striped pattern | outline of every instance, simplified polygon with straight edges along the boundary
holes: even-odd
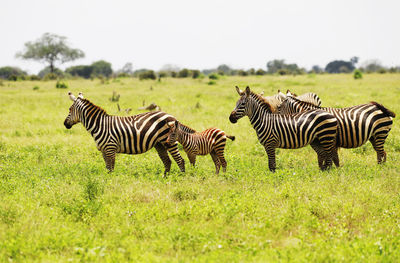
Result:
[[[320,106],[322,102],[318,95],[314,93],[309,92],[298,96],[295,94],[290,92],[290,90],[287,90],[287,95],[283,94],[279,89],[277,94],[270,96],[263,97],[264,91],[260,94],[263,100],[270,105],[271,110],[273,113],[278,112],[278,107],[286,98],[286,96],[290,96],[297,97],[299,100],[311,103],[317,106]]]
[[[162,111],[148,112],[132,116],[124,117],[108,115],[106,111],[87,100],[82,97],[77,97],[69,110],[69,114],[65,120],[64,124],[68,130],[76,123],[81,122],[94,139],[98,150],[102,152],[106,164],[106,168],[111,172],[114,168],[116,153],[135,154],[140,154],[146,152],[154,146],[164,164],[166,174],[170,171],[171,161],[168,155],[168,151],[177,163],[181,171],[185,172],[184,162],[177,148],[177,143],[166,144],[168,129],[167,123],[173,123],[176,119],[172,116]],[[193,132],[195,131],[185,126],[188,132]]]
[[[336,150],[336,145],[337,119],[331,114],[321,110],[303,112],[295,115],[286,115],[272,114],[271,106],[262,99],[261,96],[251,92],[248,86],[245,92],[241,92],[237,87],[237,91],[241,97],[238,101],[235,108],[232,112],[229,119],[233,123],[244,116],[248,116],[251,123],[257,134],[259,141],[265,148],[268,155],[269,163],[269,169],[274,172],[276,168],[275,157],[275,149],[280,148],[293,149],[303,147],[310,144],[317,153],[319,167],[323,170],[331,166]]]
[[[216,174],[218,174],[221,166],[223,167],[223,171],[226,172],[227,163],[224,157],[224,151],[226,143],[226,137],[234,141],[235,137],[226,135],[225,132],[217,128],[211,128],[201,132],[191,133],[186,132],[182,125],[177,121],[170,126],[170,130],[168,134],[167,142],[172,143],[177,141],[182,144],[184,150],[187,154],[188,158],[193,166],[195,165],[197,155],[205,155],[210,154],[215,165],[216,170]]]
[[[373,102],[346,108],[318,107],[309,103],[301,101],[296,98],[288,96],[287,98],[278,108],[279,113],[284,114],[291,114],[313,109],[321,109],[334,115],[338,121],[338,129],[337,146],[345,148],[354,148],[359,147],[364,144],[369,140],[377,153],[377,159],[378,163],[386,162],[386,153],[384,150],[384,144],[389,132],[390,132],[395,114],[377,102]]]
[[[321,106],[322,102],[318,95],[314,93],[310,92],[298,96],[295,94],[290,92],[290,90],[287,90],[287,92],[286,96],[292,96],[301,101],[307,102],[312,104],[316,106]],[[283,100],[282,101],[283,103]]]

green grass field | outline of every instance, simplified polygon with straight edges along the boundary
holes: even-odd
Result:
[[[208,80],[176,79],[164,79],[160,82],[131,79],[112,79],[105,83],[95,80],[68,80],[68,89],[55,89],[55,81],[41,82],[2,82],[0,93],[0,261],[54,262],[81,261],[108,262],[137,261],[254,262],[297,261],[370,262],[400,262],[400,129],[398,121],[400,117],[400,74],[367,75],[361,80],[354,80],[351,75],[332,75],[240,77],[223,77],[214,85],[207,85]],[[315,152],[310,147],[294,150],[277,150],[277,173],[269,173],[267,156],[247,118],[243,118],[236,124],[231,124],[228,118],[238,98],[234,85],[242,87],[249,85],[254,91],[272,95],[279,89],[289,89],[298,94],[311,91],[317,93],[325,106],[345,107],[375,100],[398,114],[386,142],[387,162],[377,166],[375,152],[370,143],[356,149],[340,149],[339,154],[342,167],[323,172],[319,171]],[[198,130],[216,126],[237,137],[234,142],[229,140],[226,147],[227,173],[216,176],[211,156],[197,157],[197,168],[189,167],[186,155],[181,151],[186,161],[186,173],[182,175],[174,161],[169,178],[162,178],[164,168],[154,149],[142,155],[117,155],[115,172],[109,174],[90,134],[79,124],[68,130],[62,125],[72,103],[66,94],[69,90],[75,94],[82,91],[87,98],[111,114],[127,115],[118,111],[116,103],[109,100],[114,90],[121,95],[119,103],[122,109],[133,108],[131,114],[137,114],[144,100],[147,105],[154,102],[186,124]]]

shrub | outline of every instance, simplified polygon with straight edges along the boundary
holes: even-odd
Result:
[[[23,76],[26,75],[26,72],[22,71],[21,69],[16,67],[11,67],[7,66],[5,67],[1,67],[0,70],[0,78],[6,79],[10,79],[11,76],[12,80],[17,80],[19,76]],[[17,77],[12,77],[12,76],[16,76]]]
[[[356,69],[353,74],[354,79],[360,79],[364,76],[362,76],[362,72],[360,70]]]
[[[54,80],[58,79],[59,76],[57,74],[53,73],[50,73],[46,74],[43,78],[44,81],[50,80]]]
[[[8,79],[10,81],[17,81],[18,77],[17,75],[13,74],[9,76]]]
[[[243,70],[238,70],[238,75],[241,76],[247,76],[248,74],[248,72]]]
[[[211,85],[215,85],[216,83],[216,81],[212,80],[211,80],[206,84]]]
[[[281,69],[277,71],[278,75],[288,75],[289,73],[290,72],[286,69]]]
[[[65,82],[61,81],[57,81],[56,84],[56,88],[64,89],[68,88],[68,86]]]
[[[39,90],[41,88],[39,86],[35,86],[34,85],[33,90]]]
[[[219,75],[215,73],[213,73],[208,76],[210,80],[215,80],[219,79]]]
[[[259,69],[254,73],[257,75],[265,75],[266,73],[263,69]]]
[[[190,74],[190,70],[189,70],[185,68],[181,70],[178,72],[178,77],[181,78],[185,78],[189,76]]]
[[[199,78],[200,75],[200,71],[198,70],[192,70],[192,78],[194,79]]]
[[[151,79],[155,80],[157,78],[155,72],[152,70],[146,70],[148,71],[141,72],[139,75],[139,80]]]
[[[30,75],[29,78],[29,80],[36,81],[36,80],[40,80],[41,78],[37,75]]]

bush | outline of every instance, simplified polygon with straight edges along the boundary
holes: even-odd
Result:
[[[362,77],[362,72],[360,70],[356,69],[353,74],[354,79],[362,79],[363,75]]]
[[[200,75],[200,71],[198,70],[192,70],[192,78],[194,79],[199,78]]]
[[[267,73],[262,69],[258,69],[255,73],[257,75],[261,75],[259,76],[264,75]]]
[[[211,85],[215,85],[216,83],[216,81],[212,80],[211,80],[206,84]]]
[[[281,69],[277,71],[278,75],[288,75],[289,73],[290,72],[286,69]]]
[[[73,66],[66,69],[65,72],[70,74],[73,76],[77,76],[82,77],[87,79],[90,78],[93,72],[93,67],[91,66],[83,65],[79,65],[77,66]]]
[[[57,80],[59,76],[57,74],[53,73],[49,73],[47,74],[43,77],[44,82],[45,81],[50,80]]]
[[[219,79],[219,75],[215,73],[213,73],[208,76],[210,80],[215,80]]]
[[[17,81],[18,77],[17,75],[13,74],[9,76],[8,79],[10,81]]]
[[[12,80],[17,80],[19,76],[25,76],[26,74],[27,73],[21,70],[22,69],[15,67],[11,67],[7,66],[5,67],[1,67],[0,70],[0,78],[6,79],[10,79],[10,76]]]
[[[180,78],[184,78],[189,77],[190,73],[190,70],[189,70],[185,68],[181,70],[178,72],[178,77]]]
[[[56,84],[56,88],[65,89],[69,88],[68,87],[68,86],[65,82],[59,81],[57,81]]]
[[[157,78],[155,72],[152,70],[146,70],[148,71],[141,72],[139,75],[139,80],[151,79],[155,80]]]
[[[248,72],[243,70],[238,70],[238,75],[241,76],[247,76],[248,74]]]
[[[42,79],[37,75],[30,75],[29,78],[29,80],[33,81],[40,80]]]
[[[41,88],[39,86],[35,86],[34,85],[33,90],[39,90]]]
[[[111,65],[112,64],[108,62],[103,60],[99,60],[101,61],[97,61],[91,64],[92,72],[93,75],[96,76],[102,75],[106,77],[109,77],[113,73]]]

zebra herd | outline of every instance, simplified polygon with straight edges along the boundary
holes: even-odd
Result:
[[[338,148],[358,148],[369,140],[377,153],[377,162],[381,163],[386,161],[386,153],[384,149],[384,144],[392,125],[395,114],[380,104],[375,102],[346,108],[329,108],[321,107],[321,101],[315,93],[308,93],[298,96],[289,91],[285,94],[279,91],[276,95],[265,97],[261,94],[253,93],[248,86],[243,92],[236,86],[236,90],[240,97],[228,119],[235,124],[240,118],[247,116],[256,132],[259,141],[264,147],[268,156],[269,169],[274,172],[276,168],[275,153],[276,148],[294,149],[310,145],[317,154],[318,165],[321,170],[329,169],[334,164],[339,167]],[[83,94],[79,93],[77,98],[69,91],[68,96],[73,102],[64,124],[67,129],[80,122],[94,138],[98,150],[102,152],[106,167],[110,172],[114,170],[116,153],[139,154],[146,152],[154,147],[165,167],[164,176],[168,174],[171,166],[170,153],[182,172],[185,172],[185,163],[178,150],[178,142],[182,145],[191,164],[195,166],[196,156],[211,154],[218,175],[221,165],[225,173],[227,164],[224,155],[224,151],[227,138],[234,140],[234,136],[226,135],[224,131],[213,127],[200,133],[180,122],[173,116],[161,111],[149,112],[127,117],[109,115],[102,108],[83,98]]]

